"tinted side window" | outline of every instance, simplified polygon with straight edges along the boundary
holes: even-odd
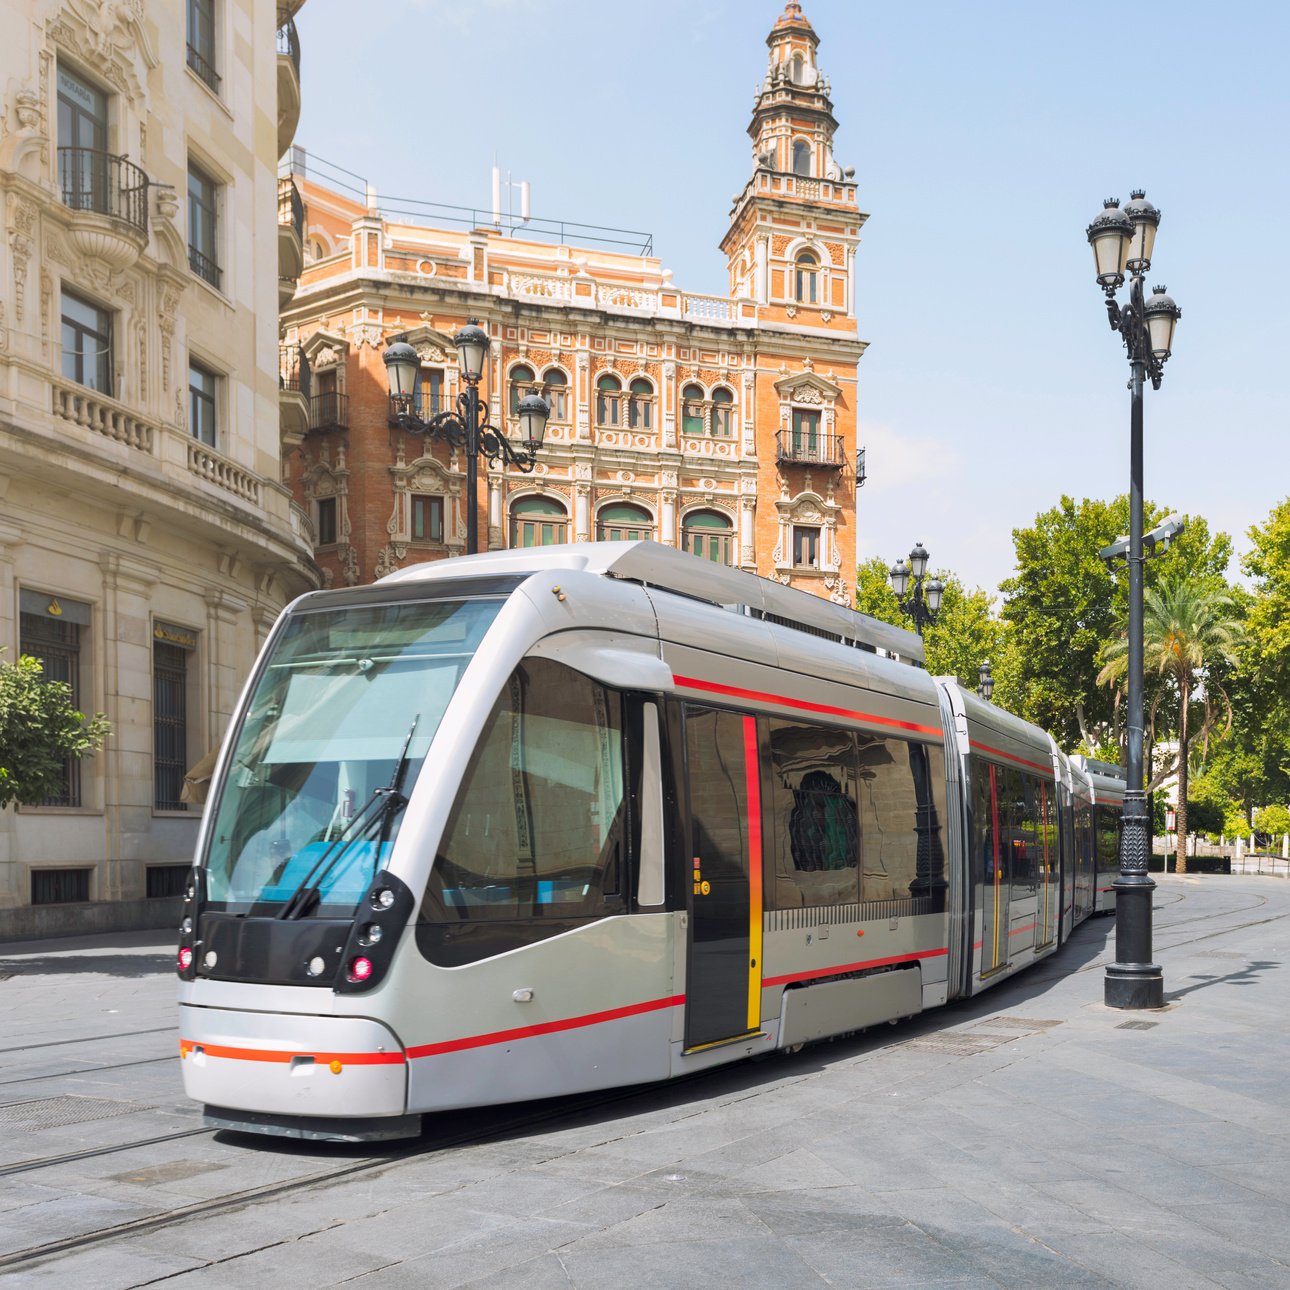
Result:
[[[446,928],[488,925],[511,928],[505,935],[469,938],[476,950],[451,949],[430,955],[437,961],[467,961],[564,930],[571,922],[623,911],[627,858],[627,797],[625,793],[621,696],[563,665],[532,658],[517,668],[497,699],[461,785],[427,885],[421,922]],[[454,937],[439,937],[441,951]]]
[[[774,876],[767,885],[766,904],[769,909],[858,902],[858,867],[860,832],[854,742],[850,732],[773,719],[769,722]]]

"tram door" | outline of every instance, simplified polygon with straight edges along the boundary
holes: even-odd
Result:
[[[687,704],[685,714],[688,845],[685,852],[690,866],[685,1038],[687,1051],[753,1033],[760,1028],[762,898],[761,811],[755,718]]]
[[[1036,950],[1045,947],[1055,939],[1057,910],[1060,896],[1057,886],[1057,842],[1056,807],[1050,787],[1046,782],[1040,781],[1038,787],[1038,835],[1036,851],[1036,862],[1038,869],[1038,887],[1036,895],[1036,917],[1033,943]]]
[[[986,975],[1005,965],[1009,958],[1010,900],[1012,879],[1011,844],[1007,833],[1008,813],[1006,800],[1000,801],[1005,790],[1005,771],[988,763],[977,795],[977,852],[982,880],[982,913],[981,976]]]

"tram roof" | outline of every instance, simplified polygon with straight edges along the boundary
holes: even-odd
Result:
[[[729,568],[651,540],[561,544],[484,553],[410,566],[380,580],[383,584],[569,569],[630,581],[703,601],[798,630],[890,656],[920,666],[924,663],[923,643],[917,635],[822,598],[739,569]]]

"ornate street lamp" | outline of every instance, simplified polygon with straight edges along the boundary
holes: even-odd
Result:
[[[420,365],[417,353],[406,341],[397,339],[384,351],[383,360],[387,369],[391,399],[390,424],[410,434],[440,440],[465,453],[467,464],[467,552],[472,555],[478,551],[478,458],[482,454],[494,463],[501,462],[525,474],[533,471],[544,438],[550,407],[544,398],[531,392],[520,401],[517,411],[522,438],[515,444],[488,423],[486,406],[480,400],[478,388],[491,344],[485,331],[473,319],[453,337],[459,354],[459,369],[466,388],[458,395],[456,410],[444,410],[423,421],[415,407]]]
[[[1171,354],[1174,329],[1181,312],[1162,286],[1148,299],[1144,296],[1144,278],[1149,269],[1161,212],[1137,189],[1123,209],[1111,198],[1086,231],[1094,254],[1097,280],[1104,291],[1109,322],[1125,343],[1131,369],[1130,486],[1130,525],[1127,548],[1129,601],[1127,704],[1127,784],[1120,843],[1120,872],[1116,882],[1116,961],[1106,967],[1105,1005],[1125,1010],[1163,1007],[1163,973],[1152,961],[1152,894],[1156,886],[1148,872],[1150,829],[1144,784],[1143,743],[1143,389],[1148,376],[1154,389],[1160,388],[1163,366]],[[1115,297],[1124,282],[1126,269],[1131,278],[1129,300],[1122,308]]]
[[[945,585],[938,579],[925,580],[930,553],[918,542],[910,552],[908,565],[902,558],[889,570],[889,577],[901,609],[913,620],[916,630],[921,637],[926,627],[934,623],[939,612]],[[913,587],[907,597],[912,580]]]
[[[994,681],[989,660],[985,660],[979,665],[978,674],[978,695],[987,702],[991,700],[994,687]]]

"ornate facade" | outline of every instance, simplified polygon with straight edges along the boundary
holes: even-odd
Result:
[[[0,461],[0,643],[8,660],[28,652],[73,687],[79,708],[107,713],[113,730],[104,752],[68,768],[59,789],[46,804],[0,811],[0,937],[169,921],[171,895],[191,861],[199,810],[183,799],[183,775],[221,736],[257,648],[283,604],[318,583],[308,519],[281,479],[279,375],[271,329],[284,268],[276,159],[290,142],[299,114],[299,49],[291,19],[299,0],[283,8],[247,0],[16,0],[0,12]]]
[[[552,245],[495,228],[439,229],[382,212],[375,195],[340,192],[311,176],[307,159],[297,152],[293,178],[307,199],[306,260],[298,293],[282,314],[286,368],[309,373],[309,410],[288,469],[293,492],[316,526],[316,559],[333,586],[369,581],[403,565],[465,551],[465,461],[447,447],[392,428],[382,351],[395,336],[410,342],[422,357],[420,407],[424,414],[451,405],[459,390],[453,332],[476,318],[494,341],[484,384],[492,424],[515,438],[517,400],[530,389],[541,390],[553,406],[545,443],[533,473],[480,466],[480,549],[559,541],[648,536],[851,604],[855,566],[856,364],[866,346],[857,335],[854,260],[862,224],[853,177],[832,159],[834,121],[828,83],[816,65],[817,36],[793,2],[770,32],[768,68],[751,120],[753,174],[734,202],[722,246],[729,268],[730,294],[716,298],[683,292],[656,258],[585,246]]]

